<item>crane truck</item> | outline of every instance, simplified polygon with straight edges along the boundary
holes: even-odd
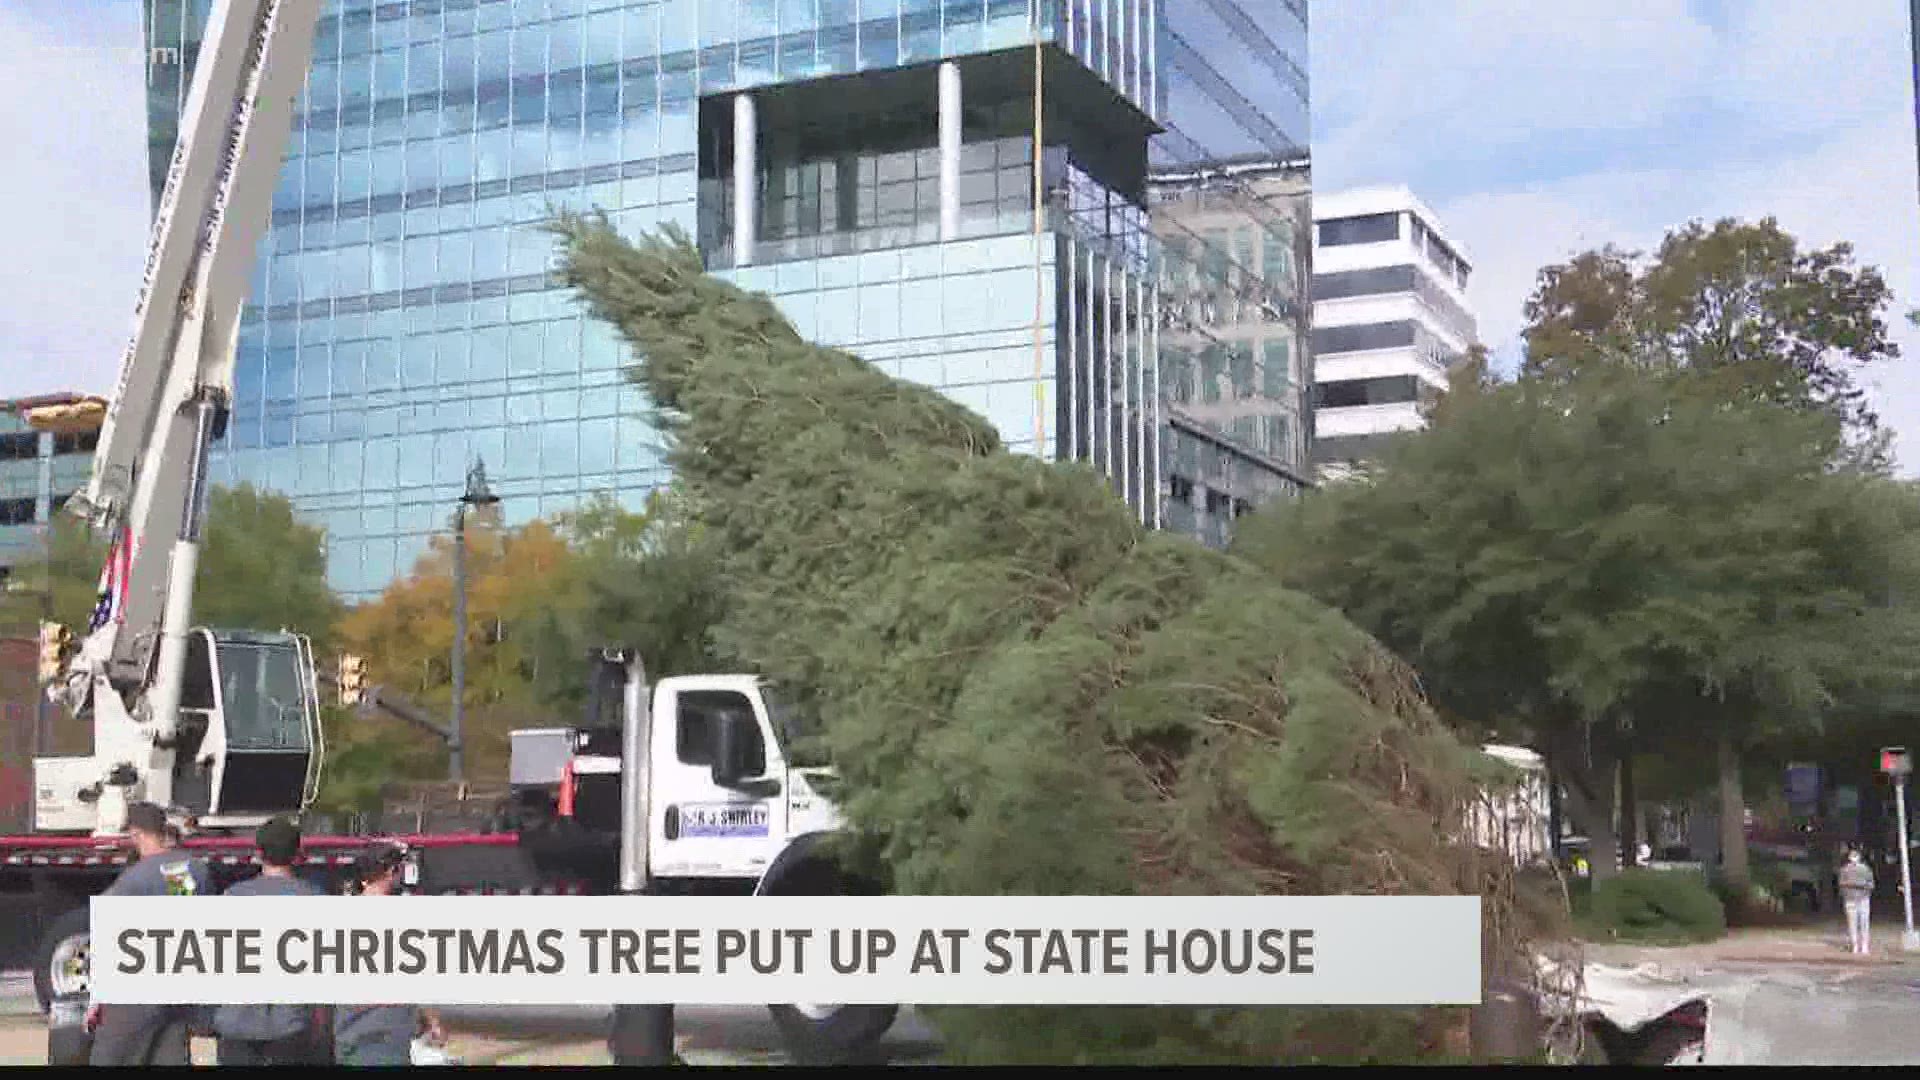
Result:
[[[92,731],[90,753],[33,761],[34,817],[29,834],[0,837],[0,896],[26,901],[40,939],[32,970],[40,1006],[85,995],[88,982],[88,904],[126,864],[125,812],[136,801],[160,804],[182,826],[183,846],[204,855],[220,888],[255,872],[250,830],[272,816],[309,810],[325,768],[320,687],[311,640],[297,631],[194,626],[193,592],[207,498],[209,454],[227,424],[241,315],[324,0],[213,0],[157,213],[129,345],[101,429],[88,485],[66,504],[110,541],[97,607],[77,648],[67,627],[42,626],[42,672],[47,694]],[[403,879],[412,893],[825,895],[867,889],[836,866],[821,841],[839,826],[829,769],[798,756],[794,716],[755,676],[684,676],[651,685],[632,650],[611,650],[591,658],[590,716],[577,728],[515,733],[512,770],[521,810],[467,830],[400,836],[411,854]],[[876,1043],[895,1019],[894,1007],[793,1004],[768,1006],[798,1058],[842,1061]],[[331,890],[372,836],[310,835],[302,869]],[[63,417],[28,415],[29,423],[58,424]]]

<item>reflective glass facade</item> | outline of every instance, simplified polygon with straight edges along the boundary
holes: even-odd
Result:
[[[232,425],[216,459],[216,479],[281,490],[328,533],[331,583],[354,599],[377,593],[448,523],[469,462],[484,458],[510,523],[559,512],[602,490],[635,507],[666,477],[644,402],[621,378],[628,352],[607,329],[584,320],[550,274],[551,240],[537,228],[554,206],[603,208],[629,234],[671,223],[700,238],[712,268],[772,294],[804,332],[942,390],[987,415],[1019,450],[1096,461],[1148,522],[1159,519],[1164,422],[1158,389],[1159,254],[1146,228],[1146,165],[1155,118],[1219,82],[1200,59],[1237,46],[1206,37],[1249,17],[1234,0],[592,0],[331,0],[323,16],[242,335]],[[754,101],[751,250],[738,251],[735,96]],[[954,60],[960,99],[952,229],[943,205],[940,61]],[[207,5],[197,0],[148,0],[150,46],[197,41]],[[151,83],[153,167],[164,171],[185,76]],[[1207,127],[1229,142],[1250,137],[1236,105],[1215,103]],[[1034,213],[1034,97],[1039,96],[1041,211]],[[1213,22],[1173,29],[1201,5]],[[1044,46],[1039,95],[1033,80],[1036,37]]]
[[[1167,5],[1159,68],[1165,85],[1164,131],[1151,142],[1151,212],[1161,286],[1158,362],[1168,420],[1161,452],[1161,523],[1218,547],[1230,541],[1233,520],[1269,498],[1295,496],[1307,486],[1308,449],[1313,439],[1310,389],[1314,383],[1309,290],[1312,256],[1307,0],[1182,0]]]

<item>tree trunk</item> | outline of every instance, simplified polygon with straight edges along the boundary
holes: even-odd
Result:
[[[1565,809],[1576,830],[1587,838],[1589,843],[1588,862],[1595,883],[1613,877],[1618,868],[1619,841],[1613,815],[1616,765],[1611,750],[1602,742],[1589,757],[1578,744],[1577,737],[1567,737],[1550,742],[1549,757],[1555,775],[1561,778],[1566,797]]]
[[[1751,881],[1745,830],[1745,808],[1738,750],[1735,744],[1731,728],[1731,717],[1722,715],[1717,746],[1719,805],[1719,837],[1722,873],[1728,885],[1736,896],[1745,897]]]
[[[1619,814],[1620,830],[1625,842],[1621,846],[1624,865],[1629,869],[1639,865],[1638,850],[1640,833],[1639,822],[1639,809],[1633,769],[1633,749],[1631,741],[1627,739],[1623,744],[1619,765]]]

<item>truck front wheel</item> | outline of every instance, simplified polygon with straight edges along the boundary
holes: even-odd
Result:
[[[63,913],[51,921],[42,939],[33,973],[35,992],[41,1012],[46,1013],[55,999],[87,995],[90,985],[90,911],[85,905]]]
[[[859,1059],[873,1052],[897,1017],[898,1005],[877,1005],[792,1004],[767,1006],[797,1064],[808,1065],[835,1065],[865,1063]]]

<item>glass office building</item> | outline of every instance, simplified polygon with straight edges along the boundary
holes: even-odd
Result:
[[[1233,521],[1269,499],[1295,496],[1309,486],[1308,449],[1314,437],[1309,395],[1315,376],[1310,334],[1312,231],[1308,58],[1309,9],[1306,0],[1184,0],[1167,5],[1167,24],[1158,55],[1167,93],[1163,130],[1151,140],[1150,219],[1160,243],[1161,315],[1158,360],[1167,423],[1163,444],[1161,525],[1219,547],[1231,542]]]
[[[354,599],[377,593],[446,528],[471,461],[484,459],[510,523],[557,513],[602,490],[635,507],[667,477],[646,404],[620,373],[631,357],[607,327],[584,319],[550,272],[551,238],[538,228],[553,207],[602,207],[629,234],[673,224],[699,239],[712,269],[774,296],[805,335],[861,354],[891,373],[937,387],[986,416],[1024,453],[1094,461],[1149,524],[1160,520],[1164,444],[1156,361],[1161,257],[1145,225],[1149,140],[1167,138],[1166,108],[1194,90],[1163,75],[1168,50],[1188,58],[1205,51],[1172,32],[1168,8],[1241,12],[1235,0],[577,0],[332,0],[326,5],[242,333],[232,424],[217,456],[216,479],[281,490],[327,531],[332,585]],[[149,45],[189,49],[207,15],[201,0],[147,0]],[[157,69],[150,93],[152,152],[164,164],[184,83]]]

